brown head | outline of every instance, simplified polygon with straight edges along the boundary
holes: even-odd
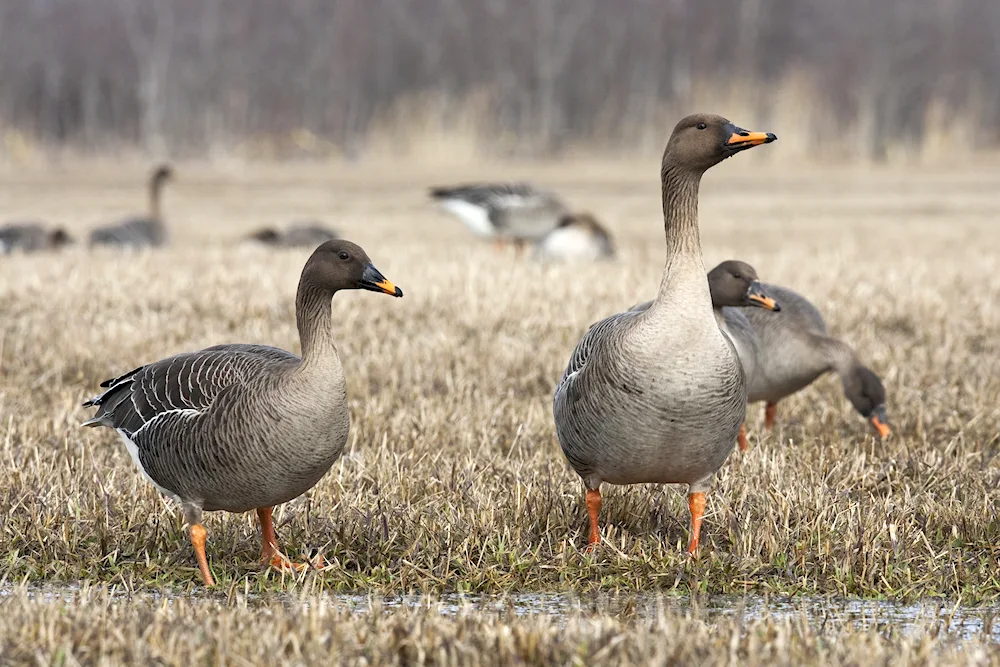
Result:
[[[882,439],[891,435],[891,429],[887,422],[886,409],[886,394],[884,386],[876,374],[870,369],[858,363],[851,373],[842,375],[842,382],[844,393],[854,407],[871,425]]]
[[[728,260],[720,264],[709,272],[708,278],[713,308],[719,308],[727,306],[742,307],[759,307],[774,311],[780,311],[780,305],[772,298],[766,295],[758,279],[755,269],[747,263],[735,260]]]
[[[403,292],[380,273],[373,265],[364,250],[354,243],[341,239],[326,241],[318,247],[309,258],[303,270],[300,285],[303,283],[331,294],[337,291],[347,289],[366,289],[399,297],[403,296]]]
[[[248,240],[254,241],[269,245],[279,245],[281,241],[281,237],[277,230],[273,228],[262,228],[248,235]]]
[[[173,178],[174,174],[172,167],[167,164],[161,164],[154,169],[151,176],[151,183],[159,185]]]
[[[49,232],[48,243],[51,248],[59,248],[73,243],[72,237],[62,228],[57,228]]]
[[[675,127],[668,141],[663,157],[663,168],[680,168],[700,173],[737,153],[755,146],[775,141],[776,137],[773,133],[751,132],[738,127],[727,119],[717,115],[700,113],[690,115],[680,120]]]

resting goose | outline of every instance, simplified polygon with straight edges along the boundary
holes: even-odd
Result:
[[[36,252],[58,249],[73,242],[68,233],[62,228],[49,229],[44,224],[32,222],[28,223],[11,223],[0,227],[0,255],[15,252]]]
[[[98,245],[137,249],[145,247],[160,247],[167,243],[168,235],[161,211],[161,195],[164,184],[173,178],[173,171],[168,165],[162,165],[155,170],[149,179],[149,211],[147,215],[128,219],[116,224],[98,228],[92,231],[89,239],[90,245]]]
[[[339,238],[336,232],[318,223],[305,222],[301,223],[293,223],[287,227],[285,231],[281,232],[274,228],[263,228],[254,232],[247,236],[246,241],[274,247],[314,247],[318,244]]]
[[[590,524],[590,545],[599,543],[600,484],[687,483],[691,526],[688,554],[697,551],[709,484],[732,449],[745,415],[747,394],[743,370],[734,347],[720,329],[714,315],[702,257],[697,214],[699,185],[704,171],[736,153],[777,139],[773,134],[744,131],[720,116],[696,113],[681,120],[674,129],[664,151],[661,168],[662,198],[666,244],[666,260],[657,297],[646,311],[616,314],[592,326],[578,343],[555,392],[553,409],[557,435],[567,459],[584,481]]]
[[[707,274],[714,316],[718,325],[733,344],[743,368],[748,386],[750,385],[759,365],[759,340],[738,307],[759,308],[777,312],[781,310],[781,305],[768,295],[759,281],[755,269],[747,263],[736,260],[729,260],[721,263]],[[741,424],[737,439],[741,451],[748,448],[745,426]],[[630,310],[640,312],[649,308],[653,302],[648,301],[635,306]]]
[[[340,455],[348,438],[349,420],[345,378],[333,337],[330,299],[341,289],[367,289],[400,297],[403,293],[377,271],[362,248],[346,240],[325,242],[314,251],[302,271],[296,297],[296,320],[302,348],[302,358],[281,349],[262,345],[228,344],[177,355],[145,365],[101,384],[107,391],[83,404],[98,407],[96,415],[82,425],[115,428],[142,474],[162,492],[182,506],[205,586],[215,585],[205,555],[206,530],[202,524],[202,510],[240,512],[256,509],[263,532],[262,560],[278,568],[291,566],[278,550],[272,523],[272,506],[294,499],[315,485]]]
[[[567,214],[555,229],[548,233],[536,246],[536,254],[539,259],[549,261],[591,261],[614,258],[615,254],[614,243],[608,231],[589,213]]]
[[[469,184],[452,187],[435,187],[430,189],[430,196],[441,204],[443,208],[456,216],[476,235],[493,239],[499,247],[505,241],[512,241],[520,251],[524,243],[537,243],[558,226],[570,212],[566,205],[553,193],[539,189],[528,183],[511,183],[507,184]]]
[[[772,429],[775,420],[777,403],[782,399],[804,388],[827,372],[836,372],[840,377],[844,393],[853,406],[872,426],[880,437],[885,438],[892,434],[886,415],[886,391],[878,376],[860,362],[854,350],[844,342],[829,336],[825,321],[816,307],[803,296],[785,287],[766,284],[762,287],[782,304],[782,312],[777,314],[744,308],[724,310],[727,322],[740,316],[747,321],[759,340],[759,372],[754,373],[749,384],[749,401],[766,401],[765,428]]]

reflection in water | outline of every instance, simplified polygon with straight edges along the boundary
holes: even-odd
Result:
[[[747,621],[768,617],[775,619],[805,618],[817,630],[827,625],[848,625],[858,629],[895,630],[907,634],[917,629],[932,630],[966,639],[987,635],[992,641],[1000,641],[1000,606],[990,605],[976,607],[959,605],[942,600],[930,600],[914,603],[821,597],[707,596],[696,598],[649,594],[599,594],[579,596],[559,593],[531,593],[494,596],[447,594],[436,596],[409,595],[399,596],[377,596],[319,593],[302,596],[282,593],[266,596],[247,595],[247,603],[275,601],[327,606],[355,613],[366,613],[373,608],[391,609],[401,607],[416,608],[427,606],[444,615],[454,615],[465,609],[484,611],[509,611],[519,615],[545,615],[561,619],[578,612],[643,617],[655,615],[660,609],[687,614],[706,621],[738,615]],[[31,598],[55,604],[73,602],[84,589],[71,585],[63,587],[0,587],[0,600],[20,590]],[[185,593],[147,592],[115,595],[124,599],[137,597],[160,602],[183,598],[193,604],[203,601],[219,602],[217,597],[198,598]]]

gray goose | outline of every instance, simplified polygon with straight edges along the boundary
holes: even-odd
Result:
[[[272,227],[262,228],[248,235],[245,240],[273,247],[314,247],[320,243],[338,238],[338,234],[333,230],[315,222],[299,222],[290,224],[283,233]]]
[[[161,165],[154,170],[149,181],[149,211],[147,215],[127,219],[117,224],[97,228],[92,231],[89,238],[90,245],[107,246],[135,249],[146,247],[159,247],[167,244],[168,236],[161,209],[161,198],[163,186],[174,177],[170,165]]]
[[[816,307],[803,296],[786,287],[766,283],[763,288],[783,305],[781,313],[769,313],[747,308],[725,308],[725,320],[732,326],[749,326],[759,341],[759,369],[749,381],[749,402],[766,401],[765,428],[773,429],[777,404],[780,400],[804,388],[826,372],[836,372],[840,377],[844,393],[853,406],[871,425],[881,438],[887,438],[892,432],[887,420],[885,388],[877,375],[860,361],[856,353],[849,345],[829,335],[825,321]]]
[[[14,252],[38,252],[58,249],[73,242],[69,234],[62,228],[49,229],[41,223],[26,222],[24,223],[11,223],[0,227],[0,254],[6,254]]]
[[[739,311],[737,307],[760,308],[776,312],[781,310],[780,304],[766,293],[753,267],[743,261],[728,260],[718,265],[707,274],[714,315],[719,326],[733,344],[743,368],[749,387],[759,365],[759,342],[753,330]],[[741,425],[738,435],[737,442],[742,451],[748,448],[745,426]],[[640,312],[649,308],[653,302],[648,301],[635,306],[630,310]],[[725,313],[730,315],[728,320]]]
[[[548,233],[536,246],[536,254],[539,259],[549,261],[591,261],[615,258],[615,247],[610,233],[589,213],[567,214],[559,223],[557,228]]]
[[[714,316],[701,250],[697,213],[699,185],[705,171],[738,152],[776,140],[774,134],[744,131],[720,115],[694,114],[679,121],[666,144],[661,167],[662,198],[666,244],[666,260],[657,297],[646,311],[615,314],[593,325],[580,340],[555,391],[553,408],[557,435],[568,461],[584,481],[590,524],[590,546],[599,544],[600,484],[687,483],[691,526],[688,554],[697,551],[708,487],[733,447],[745,415],[747,394],[744,374],[733,345],[722,332]]]
[[[215,585],[205,555],[206,530],[202,524],[202,510],[257,511],[263,534],[262,559],[276,567],[293,567],[278,550],[272,522],[272,506],[294,499],[315,485],[340,455],[347,440],[349,425],[346,383],[332,333],[331,298],[341,289],[366,289],[401,297],[402,291],[378,273],[361,247],[344,240],[326,242],[316,249],[303,268],[296,296],[296,321],[302,348],[301,358],[285,350],[263,345],[229,344],[177,355],[149,364],[102,383],[106,391],[83,405],[97,407],[97,414],[82,425],[115,428],[142,474],[162,492],[182,506],[205,586]]]
[[[441,204],[443,208],[456,216],[476,235],[492,239],[499,248],[506,241],[513,242],[519,251],[528,243],[537,243],[558,226],[570,212],[565,203],[553,193],[535,187],[527,182],[491,184],[467,184],[450,187],[434,187],[430,189],[430,196]]]

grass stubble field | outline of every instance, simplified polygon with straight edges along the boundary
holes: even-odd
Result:
[[[162,252],[129,255],[74,249],[60,254],[0,259],[0,509],[3,531],[0,661],[7,663],[301,664],[310,662],[540,664],[588,662],[719,664],[1000,664],[1000,649],[988,633],[962,641],[934,626],[903,634],[890,627],[808,623],[805,618],[709,619],[656,605],[653,614],[585,602],[592,593],[663,596],[718,594],[842,596],[995,605],[1000,597],[1000,235],[996,223],[999,168],[780,168],[752,160],[728,162],[708,173],[702,187],[701,226],[706,269],[728,257],[750,261],[764,281],[788,285],[814,299],[834,332],[853,344],[887,385],[893,438],[877,442],[830,377],[780,404],[777,430],[764,434],[760,405],[748,409],[752,451],[732,453],[710,494],[700,557],[686,558],[687,510],[682,487],[605,487],[602,548],[588,555],[582,485],[559,451],[551,416],[552,390],[576,341],[590,323],[654,295],[663,257],[656,161],[477,167],[182,167],[164,202],[175,244]],[[307,252],[236,248],[233,240],[253,227],[298,217],[322,217],[360,245],[407,296],[398,300],[354,292],[334,298],[336,334],[348,381],[353,426],[345,455],[311,492],[275,511],[279,541],[293,559],[322,551],[329,567],[292,578],[258,568],[259,534],[253,515],[207,514],[208,556],[220,590],[203,593],[181,514],[142,479],[112,431],[77,428],[89,414],[79,406],[100,381],[166,355],[224,342],[261,342],[297,350],[293,292]],[[529,178],[556,189],[609,224],[621,250],[617,263],[547,266],[494,251],[426,201],[428,184],[511,177]],[[39,217],[81,234],[95,224],[141,208],[145,169],[101,166],[5,171],[0,183],[3,218]],[[318,602],[328,593],[503,595],[569,591],[581,597],[581,609],[564,618],[465,608],[444,616],[436,605],[351,612]],[[56,604],[36,587],[86,586]]]

